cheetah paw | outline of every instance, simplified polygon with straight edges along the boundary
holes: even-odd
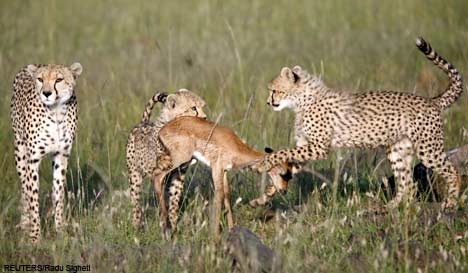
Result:
[[[158,168],[162,170],[167,170],[172,168],[173,167],[172,162],[171,156],[165,155],[161,157],[158,162]]]

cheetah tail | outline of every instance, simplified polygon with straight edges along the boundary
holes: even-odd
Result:
[[[416,45],[422,53],[423,52],[426,56],[426,57],[441,69],[448,75],[450,81],[449,85],[443,93],[433,99],[438,106],[442,109],[446,109],[452,104],[459,98],[463,91],[463,83],[462,78],[457,69],[450,63],[433,50],[429,43],[425,41],[421,36],[416,41]]]
[[[166,103],[165,102],[168,95],[166,94],[168,93],[160,92],[156,92],[147,103],[140,123],[145,123],[149,122],[154,105],[158,102]]]

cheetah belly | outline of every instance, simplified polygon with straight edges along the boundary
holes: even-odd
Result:
[[[370,122],[364,123],[357,123],[350,125],[337,126],[334,128],[331,146],[335,148],[347,147],[348,148],[375,148],[381,146],[387,146],[397,141],[406,130],[405,124],[400,124],[400,126],[395,127],[389,126],[387,127],[379,125],[384,123],[373,120],[372,119]]]

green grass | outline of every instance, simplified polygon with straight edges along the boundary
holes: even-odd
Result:
[[[212,120],[221,115],[221,123],[232,128],[250,144],[260,149],[268,145],[276,149],[293,146],[293,114],[289,112],[274,113],[266,107],[266,83],[285,66],[299,65],[322,76],[329,86],[354,92],[373,89],[402,90],[424,96],[435,96],[445,88],[447,77],[420,54],[414,44],[415,37],[422,35],[464,74],[468,72],[468,22],[466,1],[377,1],[367,0],[354,3],[346,1],[214,1],[0,1],[0,189],[0,265],[45,263],[62,264],[90,264],[94,272],[204,272],[224,272],[230,265],[222,250],[213,246],[203,205],[192,188],[199,184],[203,194],[209,197],[211,188],[208,169],[193,169],[187,183],[191,183],[174,244],[162,241],[154,198],[149,182],[145,189],[146,227],[141,233],[131,228],[124,148],[129,131],[138,122],[146,100],[157,90],[191,89],[206,99],[208,113]],[[251,229],[270,247],[283,256],[283,272],[368,272],[417,271],[462,272],[468,270],[468,225],[466,217],[443,217],[436,221],[424,220],[424,210],[406,210],[375,218],[363,216],[361,212],[374,203],[382,204],[381,199],[369,197],[366,191],[380,197],[380,178],[390,174],[386,161],[377,168],[378,162],[386,157],[380,151],[358,152],[344,151],[343,171],[336,177],[342,186],[335,203],[330,186],[320,191],[320,180],[312,176],[301,176],[292,182],[288,194],[275,200],[272,206],[281,210],[268,223],[261,220],[266,210],[254,210],[242,205],[258,194],[259,175],[247,173],[232,174],[233,202],[240,196],[243,202],[234,208],[236,222]],[[13,160],[13,139],[9,118],[9,101],[14,74],[23,66],[30,63],[69,63],[80,61],[85,70],[78,82],[79,118],[78,131],[69,166],[68,183],[69,197],[69,232],[60,239],[54,234],[52,216],[46,217],[49,208],[51,172],[47,161],[41,167],[42,244],[34,250],[21,242],[21,236],[14,227],[19,221],[19,184]],[[459,146],[467,142],[468,98],[466,94],[444,114],[447,147]],[[308,164],[331,181],[335,180],[336,152],[327,160]],[[292,209],[300,203],[300,213]]]

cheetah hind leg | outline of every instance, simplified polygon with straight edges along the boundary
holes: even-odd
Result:
[[[413,201],[416,193],[416,189],[412,174],[412,168],[413,150],[412,143],[409,139],[405,138],[388,148],[387,156],[391,164],[391,167],[393,171],[395,176],[395,180],[397,184],[397,191],[394,199],[389,202],[388,206],[390,208],[395,208],[403,202],[408,205],[412,201]]]
[[[172,232],[176,230],[177,226],[177,223],[179,215],[180,201],[182,194],[184,186],[185,175],[177,175],[172,179],[171,184],[169,190],[169,215],[170,227]]]
[[[180,201],[183,191],[185,180],[185,174],[188,168],[192,163],[192,161],[185,163],[181,165],[176,169],[170,173],[170,177],[169,198],[169,215],[168,215],[170,226],[166,231],[166,236],[171,235],[176,230],[177,226],[178,219],[180,214]]]
[[[128,174],[129,183],[130,189],[130,194],[131,202],[133,207],[132,212],[132,223],[133,227],[137,229],[141,229],[143,225],[142,222],[142,210],[140,202],[143,180],[142,174],[135,169],[137,168],[129,167]]]

